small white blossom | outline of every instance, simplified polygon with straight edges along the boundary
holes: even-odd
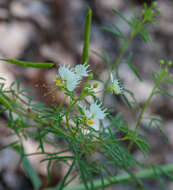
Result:
[[[71,75],[73,75],[73,73],[70,69],[68,65],[67,67],[63,65],[64,66],[60,66],[58,70],[60,76],[63,80],[67,80],[67,78]]]
[[[91,126],[96,130],[98,130],[99,122],[100,119],[104,119],[104,118],[106,115],[106,109],[102,109],[101,106],[102,106],[100,102],[100,105],[98,102],[94,102],[96,103],[91,104],[89,109],[85,108],[87,107],[85,106],[80,105],[80,106],[82,109],[85,115],[86,119],[86,121],[85,121],[87,125]]]
[[[117,95],[122,94],[122,90],[123,90],[121,86],[120,87],[120,83],[118,79],[114,79],[113,76],[112,72],[110,75],[111,79],[111,83],[109,88],[111,92]]]
[[[76,65],[74,69],[75,74],[80,78],[85,77],[89,76],[88,75],[88,71],[87,70],[89,66],[90,65],[84,64],[78,64],[80,65]]]
[[[95,103],[90,105],[90,112],[93,116],[95,119],[105,119],[103,118],[107,115],[105,113],[106,109],[101,109],[101,105],[102,107],[101,102],[99,105],[96,101]]]
[[[70,69],[70,66],[60,66],[58,70],[58,75],[56,77],[56,84],[57,86],[66,88],[70,91],[73,91],[77,86],[82,78],[83,77],[84,77],[88,76],[88,72],[87,70],[89,66],[88,64],[80,64],[76,66],[75,67],[75,68]]]
[[[64,87],[68,89],[69,91],[73,91],[77,86],[80,81],[79,77],[77,77],[77,75],[68,67],[70,66],[65,67],[67,66],[60,66],[59,70],[58,68],[58,73],[59,73],[56,77],[56,82],[57,86]]]

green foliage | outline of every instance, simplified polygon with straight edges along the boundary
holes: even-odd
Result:
[[[24,152],[23,147],[15,144],[14,143],[11,147],[22,156],[21,159],[21,161],[25,170],[33,185],[34,189],[34,190],[38,190],[39,189],[41,185],[41,181],[38,175],[35,170],[30,163],[30,162],[27,157],[26,157]]]
[[[21,156],[21,160],[28,175],[35,189],[39,189],[41,182],[37,174],[31,165],[25,153],[21,137],[34,139],[39,142],[37,154],[46,155],[40,162],[48,162],[47,170],[48,172],[48,181],[50,181],[50,175],[49,171],[50,167],[53,162],[63,162],[69,169],[60,184],[56,187],[48,189],[56,190],[103,189],[111,184],[124,183],[127,181],[131,181],[141,189],[146,189],[142,183],[142,179],[156,176],[164,190],[165,187],[161,175],[164,174],[172,181],[173,177],[169,172],[173,170],[173,164],[159,167],[153,165],[151,169],[143,170],[143,164],[136,160],[131,151],[134,144],[144,156],[147,156],[147,152],[150,151],[150,146],[145,137],[140,130],[141,121],[144,119],[144,113],[150,103],[153,96],[157,93],[167,95],[172,99],[173,95],[160,87],[164,83],[168,83],[173,84],[172,76],[169,72],[172,62],[165,63],[160,59],[160,71],[153,71],[153,88],[142,108],[140,107],[133,92],[126,88],[123,88],[122,93],[117,93],[116,88],[120,88],[119,83],[119,65],[123,64],[122,59],[129,45],[136,36],[141,35],[145,42],[150,40],[146,25],[148,23],[155,23],[155,16],[160,12],[154,9],[156,5],[154,2],[149,8],[145,4],[140,17],[133,13],[132,19],[128,20],[117,10],[113,9],[113,12],[119,15],[121,19],[129,25],[131,29],[130,35],[126,38],[117,25],[113,25],[114,30],[107,27],[101,28],[113,35],[117,36],[122,40],[122,44],[120,54],[112,64],[110,60],[109,52],[105,50],[103,55],[94,52],[101,59],[105,62],[108,68],[108,76],[106,81],[101,80],[96,74],[96,80],[104,84],[104,90],[97,91],[98,83],[90,84],[90,82],[94,77],[94,73],[88,69],[90,33],[92,10],[88,11],[85,27],[84,44],[81,64],[73,68],[63,66],[59,68],[55,82],[57,91],[63,91],[65,97],[60,106],[53,105],[48,107],[41,103],[35,103],[32,97],[28,95],[31,90],[21,88],[19,80],[14,81],[8,88],[4,88],[5,84],[5,79],[0,77],[0,112],[8,111],[8,120],[7,125],[18,139],[14,142],[1,148],[1,150],[10,146],[18,152]],[[115,96],[120,96],[134,113],[140,112],[134,127],[132,127],[122,113],[114,114],[112,110],[104,108],[105,96],[109,93],[114,93]],[[52,67],[53,63],[36,63],[5,59],[0,59],[4,61],[21,66],[30,67],[44,68]],[[126,62],[138,80],[142,82],[139,69],[133,63],[133,53],[130,53]],[[161,127],[164,123],[157,118],[149,117],[148,127],[156,127],[166,136]],[[79,173],[82,184],[74,187],[70,187],[70,183],[76,177],[71,175],[75,169]],[[63,151],[53,152],[46,152],[45,147],[45,142],[54,147],[63,146],[67,147]],[[86,79],[78,94],[75,93],[75,89],[85,76]],[[96,93],[103,93],[103,100],[97,99]],[[102,121],[105,117],[109,125],[105,125]],[[133,169],[137,166],[141,169],[137,172]],[[69,105],[64,104],[67,97],[69,101]],[[123,171],[124,173],[120,175],[118,171]],[[95,157],[96,154],[100,156]]]

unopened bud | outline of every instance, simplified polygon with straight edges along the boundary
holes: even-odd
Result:
[[[91,72],[88,77],[88,80],[92,80],[93,78],[93,74]]]
[[[172,61],[168,61],[168,66],[171,66],[172,65]]]
[[[156,1],[152,3],[152,7],[156,7],[158,4]]]
[[[95,83],[93,86],[93,88],[97,88],[98,87],[98,83]]]
[[[164,60],[160,60],[159,63],[161,65],[163,65],[165,63]]]

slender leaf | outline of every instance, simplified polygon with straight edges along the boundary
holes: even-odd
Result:
[[[13,109],[12,105],[1,95],[0,97],[0,101],[8,110],[12,111]]]
[[[120,38],[124,39],[124,36],[123,36],[117,32],[116,32],[108,27],[104,26],[102,27],[101,28],[101,29],[114,35],[119,37]]]
[[[173,80],[169,79],[166,79],[166,80],[169,84],[173,85]]]
[[[132,111],[133,109],[133,107],[126,96],[123,94],[122,97],[127,104]]]
[[[102,60],[109,66],[111,65],[110,57],[109,57],[108,53],[104,48],[104,55],[102,55],[97,52],[93,50],[91,51]]]
[[[62,181],[60,185],[57,189],[58,190],[63,190],[64,186],[65,188],[65,183],[67,180],[67,179],[69,176],[75,164],[75,160],[74,159],[70,167]]]
[[[120,11],[116,9],[112,9],[112,11],[120,16],[122,20],[123,19],[130,27],[132,26],[131,22],[127,19],[126,18]]]
[[[16,145],[13,145],[12,149],[13,147],[13,151],[14,150],[21,155],[21,161],[26,172],[31,181],[32,184],[34,188],[34,190],[39,190],[40,186],[41,188],[41,184],[42,184],[40,179],[34,168],[32,166],[30,162],[26,156],[25,157],[25,153],[24,150],[22,146],[18,145],[14,144]]]
[[[159,125],[155,126],[158,128],[160,132],[163,136],[164,138],[165,136],[165,138],[168,142],[169,138],[168,136]]]
[[[35,190],[38,190],[39,189],[41,185],[41,181],[35,170],[30,163],[27,157],[25,156],[23,156],[22,161],[24,168],[34,187]]]
[[[100,173],[99,171],[100,175],[101,185],[101,190],[102,190],[106,189],[104,187],[104,178],[103,173],[101,167],[100,169]]]
[[[166,95],[172,98],[173,98],[173,94],[171,94],[167,91],[163,89],[160,88],[155,92],[163,95]]]
[[[155,175],[156,177],[160,183],[161,187],[163,190],[167,190],[167,189],[164,183],[162,177],[161,179],[162,170],[158,167],[154,165],[152,167]]]
[[[142,81],[142,79],[139,73],[139,71],[137,67],[133,64],[130,62],[132,62],[132,58],[133,54],[132,51],[129,55],[127,65],[128,63],[128,65],[132,71],[138,79],[140,81]]]
[[[88,184],[89,185],[87,182],[87,179],[85,175],[86,175],[84,168],[85,167],[82,162],[83,161],[79,161],[79,168],[81,176],[81,178],[86,190],[89,190]]]
[[[125,40],[126,40],[126,36],[122,33],[118,26],[115,25],[117,24],[113,24],[113,27],[119,32],[119,36],[120,34],[122,39],[123,38]]]
[[[18,142],[19,141],[14,141],[16,142],[13,142],[9,144],[5,145],[1,147],[0,146],[0,151],[2,151],[2,150],[7,148],[10,147],[11,147],[17,144]]]

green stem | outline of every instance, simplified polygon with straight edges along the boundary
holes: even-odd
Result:
[[[131,175],[127,174],[122,174],[114,177],[109,177],[105,179],[104,180],[104,187],[107,187],[113,184],[119,184],[124,182],[131,181],[133,180]],[[135,175],[138,179],[155,178],[155,171],[152,169],[143,169],[135,173]],[[160,175],[165,172],[169,172],[173,171],[173,164],[169,164],[161,166],[160,165],[160,170],[158,170],[158,175]],[[83,184],[79,184],[71,187],[66,187],[62,190],[85,190],[85,186]],[[102,184],[102,180],[98,179],[100,180],[95,180],[94,185],[94,189],[91,190],[95,190],[99,189],[103,186]],[[57,190],[57,188],[49,188],[47,189],[43,189],[46,190]],[[89,187],[89,184],[88,185]]]
[[[132,31],[130,36],[128,40],[127,38],[127,40],[122,47],[121,51],[119,56],[115,62],[112,67],[112,70],[118,69],[117,68],[120,63],[123,56],[132,40],[136,37],[135,36],[139,34],[142,28],[145,23],[144,19],[136,28]]]
[[[75,100],[69,107],[65,115],[66,120],[66,124],[68,129],[71,133],[73,136],[74,134],[70,127],[69,120],[69,113],[73,107],[74,105],[75,107],[75,105],[81,98],[81,96],[79,96],[79,97],[75,99]]]
[[[116,61],[114,63],[112,67],[112,71],[113,70],[117,69],[118,65],[120,64],[121,60],[124,55],[124,54],[126,51],[129,45],[135,36],[132,34],[134,33],[132,33],[129,38],[122,47],[120,54]]]
[[[165,68],[165,70],[164,68],[159,76],[157,81],[156,81],[151,93],[150,94],[144,105],[143,109],[141,111],[135,127],[135,132],[139,127],[140,123],[143,117],[143,115],[146,109],[150,103],[150,102],[152,98],[155,93],[155,91],[159,86],[162,82],[167,72],[167,68]]]
[[[135,136],[136,134],[136,133],[140,126],[141,121],[143,118],[144,113],[146,109],[150,103],[153,96],[154,96],[155,92],[158,88],[159,86],[162,82],[167,72],[167,68],[168,67],[164,68],[158,77],[158,80],[156,81],[154,86],[144,105],[140,112],[137,122],[135,126],[134,133]],[[134,143],[132,140],[129,145],[128,150],[130,151]]]

